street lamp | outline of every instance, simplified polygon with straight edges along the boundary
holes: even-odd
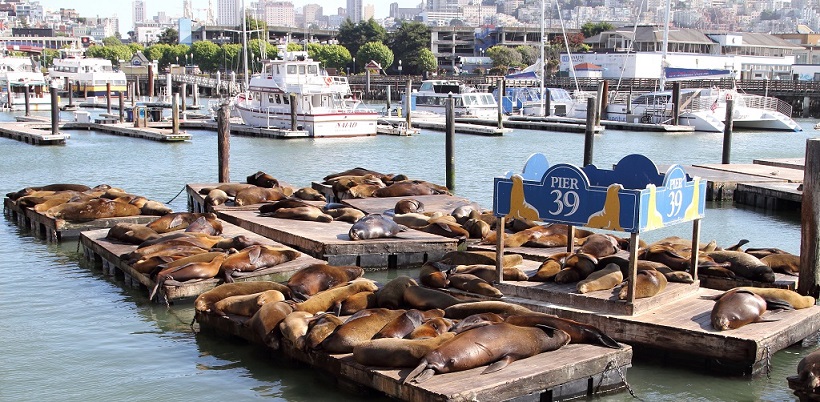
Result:
[[[353,62],[353,73],[355,76],[356,72],[356,58],[354,57],[352,58]]]
[[[398,69],[400,77],[401,79],[402,73],[402,61],[401,58],[398,62]]]

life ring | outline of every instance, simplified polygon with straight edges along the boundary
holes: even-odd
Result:
[[[332,84],[333,80],[331,77],[325,77],[324,79],[326,86],[330,86]]]

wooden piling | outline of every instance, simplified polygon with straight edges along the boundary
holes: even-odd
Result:
[[[602,99],[604,95],[604,83],[607,81],[603,81],[598,83],[596,94],[596,100],[597,100],[594,118],[594,125],[600,125],[601,115],[601,108],[600,108],[603,103]]]
[[[498,217],[496,225],[496,255],[497,283],[503,283],[503,268],[504,246],[505,217],[506,216],[501,215],[503,216]]]
[[[217,126],[218,132],[218,183],[226,183],[230,181],[229,164],[230,140],[230,117],[229,102],[226,98],[222,103],[218,113],[218,122]]]
[[[199,105],[199,89],[198,84],[194,83],[192,86],[193,106],[195,107]]]
[[[125,121],[125,110],[124,99],[124,95],[122,91],[120,91],[119,94],[118,98],[119,108],[119,122],[122,123]]]
[[[186,96],[187,88],[187,84],[185,83],[181,83],[180,87],[180,91],[179,91],[181,99],[180,102],[180,112],[183,119],[185,118],[185,112],[187,109],[187,105],[186,107],[187,101]]]
[[[722,164],[730,164],[731,145],[732,139],[733,117],[733,99],[729,98],[726,101],[726,111],[724,131],[724,135],[722,155]]]
[[[58,95],[57,90],[56,81],[52,81],[50,87],[51,114],[51,135],[59,135],[59,112]]]
[[[296,132],[297,128],[297,108],[296,93],[290,93],[289,96],[290,105],[291,123],[291,130]]]
[[[24,94],[25,100],[24,98],[25,112],[25,116],[30,116],[30,98],[29,100],[30,92],[29,87],[26,83],[26,85],[23,85],[24,89]]]
[[[106,82],[106,106],[107,114],[111,114],[111,84],[110,82]]]
[[[673,107],[672,112],[672,116],[671,125],[678,125],[679,121],[680,110],[681,94],[681,87],[680,82],[676,81],[677,82],[673,82],[672,91]]]
[[[406,84],[405,97],[404,105],[406,117],[406,126],[408,130],[412,128],[411,121],[411,102],[412,84],[412,80],[408,80]]]
[[[497,111],[497,128],[502,129],[503,127],[503,120],[502,122],[503,114],[503,96],[499,96]],[[500,77],[497,81],[497,87],[498,93],[502,95],[505,93],[504,84],[504,79]]]
[[[391,94],[392,90],[390,85],[386,85],[386,116],[390,117],[391,115]]]
[[[148,96],[150,100],[154,97],[154,78],[153,65],[149,64],[148,67],[148,81],[147,85],[148,89]]]
[[[587,111],[585,132],[584,151],[584,160],[583,165],[585,166],[591,164],[593,160],[593,151],[594,129],[596,125],[596,117],[597,113],[596,108],[596,98],[587,98]]]
[[[820,197],[817,193],[820,189],[820,149],[820,139],[811,138],[807,139],[802,197],[801,218],[801,233],[800,268],[797,291],[803,295],[810,295],[816,298],[820,295],[820,248],[820,229]]]
[[[73,108],[73,91],[72,84],[67,76],[66,78],[65,76],[65,86],[67,90],[69,102],[68,101],[68,106],[69,108]]]
[[[543,116],[550,116],[551,114],[551,100],[550,89],[548,88],[544,88],[544,93],[541,95],[545,98],[543,98],[543,104],[544,108],[543,112]]]
[[[455,172],[454,149],[455,127],[455,101],[451,93],[448,95],[446,106],[446,120],[445,124],[446,128],[445,155],[446,163],[446,185],[449,191],[453,191],[455,187]]]
[[[602,87],[601,93],[601,97],[599,99],[599,112],[598,117],[596,120],[596,124],[599,125],[602,118],[605,114],[608,106],[609,86],[609,82],[605,80],[600,83]]]
[[[179,93],[173,95],[172,100],[172,134],[179,134]]]

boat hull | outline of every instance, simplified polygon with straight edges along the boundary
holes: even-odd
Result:
[[[296,121],[297,129],[304,130],[312,137],[346,137],[373,136],[377,134],[377,113],[356,112],[352,113],[301,114],[296,114]],[[237,102],[235,108],[246,125],[254,127],[276,128],[288,130],[292,128],[291,115],[282,113],[266,113],[246,107]]]

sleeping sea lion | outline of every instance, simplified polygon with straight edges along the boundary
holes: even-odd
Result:
[[[532,312],[534,313],[519,315],[514,315],[507,317],[504,321],[513,325],[526,326],[530,326],[543,325],[565,331],[570,337],[570,343],[579,343],[594,344],[606,347],[619,349],[623,347],[616,341],[604,333],[596,327],[588,325],[569,319],[561,318],[550,314]]]
[[[501,301],[477,301],[475,302],[466,302],[453,305],[445,309],[445,317],[453,319],[462,319],[474,314],[485,313],[495,313],[501,315],[527,314],[533,311],[525,307],[514,304]]]
[[[385,367],[415,367],[419,362],[422,357],[445,342],[455,337],[456,333],[445,333],[435,337],[419,339],[397,339],[393,338],[375,339],[363,342],[357,345],[353,349],[353,357],[355,361],[366,366]]]
[[[247,317],[252,317],[258,311],[260,307],[267,303],[284,301],[285,297],[282,293],[276,290],[268,290],[263,292],[246,295],[238,295],[227,297],[215,303],[213,312],[219,315],[225,316],[229,314],[239,315]]]
[[[295,303],[295,310],[302,311],[306,311],[315,314],[327,311],[335,306],[340,306],[341,302],[352,295],[362,292],[373,291],[377,291],[377,286],[373,281],[363,278],[359,278],[346,285],[340,286],[322,291],[312,296],[305,301],[300,303]]]
[[[356,319],[347,321],[335,329],[335,331],[322,341],[321,348],[331,354],[340,353],[350,353],[355,346],[371,339],[387,324],[405,312],[402,310],[394,310],[377,308],[367,315]]]
[[[711,312],[711,321],[713,328],[720,331],[739,328],[749,323],[760,321],[762,315],[766,310],[766,301],[760,296],[748,290],[732,289],[721,296],[716,302]]]
[[[222,262],[227,258],[227,255],[223,254],[215,257],[211,262],[196,262],[183,265],[178,267],[168,268],[161,271],[156,275],[156,282],[149,295],[149,300],[153,300],[158,290],[163,286],[166,281],[170,279],[181,282],[193,279],[207,279],[215,277],[219,273]]]
[[[139,224],[120,222],[110,228],[106,237],[110,239],[115,239],[122,242],[137,245],[147,240],[159,238],[160,236],[157,232],[143,224]]]
[[[363,269],[357,266],[336,266],[324,264],[313,264],[294,273],[288,281],[287,285],[292,291],[294,299],[298,301],[306,300],[308,297],[333,287],[353,280],[362,276],[364,272]]]
[[[275,349],[278,349],[279,343],[273,335],[273,331],[277,329],[282,321],[291,313],[293,312],[293,308],[291,304],[284,302],[275,302],[263,304],[245,325],[252,329],[252,332],[256,334],[261,342],[271,346]]]
[[[267,245],[253,245],[231,255],[222,263],[222,268],[226,275],[230,275],[234,272],[249,272],[264,268],[278,265],[295,259],[302,255],[301,253],[292,249],[285,247],[279,247]]]
[[[267,188],[280,187],[279,181],[275,178],[269,174],[262,171],[259,171],[251,175],[247,176],[246,181],[249,184],[255,185],[255,186]]]
[[[396,223],[390,218],[380,214],[369,214],[352,225],[348,233],[351,240],[361,240],[381,238],[394,237],[399,233],[406,230],[407,228]]]
[[[486,281],[474,275],[466,273],[455,273],[448,276],[448,279],[452,287],[471,293],[498,298],[503,297],[503,293]]]
[[[287,198],[287,197],[280,188],[249,187],[238,192],[234,198],[235,205],[239,206],[243,206],[281,200]]]
[[[435,289],[428,288],[420,286],[412,286],[405,289],[403,295],[403,305],[421,310],[438,309],[444,309],[457,304],[462,303],[462,301],[445,292]]]
[[[717,263],[729,263],[729,266],[726,267],[736,274],[745,278],[768,283],[772,283],[776,280],[772,269],[766,265],[757,258],[744,252],[736,251],[717,251],[705,253]]]
[[[421,201],[414,199],[402,199],[397,201],[394,207],[395,214],[419,213],[424,211],[424,205]]]
[[[333,218],[333,220],[347,222],[351,223],[355,223],[365,216],[367,215],[360,210],[355,208],[349,207],[342,207],[340,208],[326,209],[325,213]]]
[[[377,306],[385,308],[397,309],[404,305],[404,294],[407,288],[414,287],[418,287],[418,283],[412,278],[403,274],[393,279],[376,292]]]
[[[596,271],[577,283],[576,288],[582,294],[593,291],[614,289],[615,287],[623,282],[624,276],[619,266],[615,264],[611,264],[601,270]]]
[[[664,290],[668,282],[665,276],[660,272],[653,270],[643,270],[636,273],[635,282],[636,280],[635,299],[650,297],[654,296]],[[626,282],[619,292],[619,300],[626,300],[628,291],[628,285]]]

